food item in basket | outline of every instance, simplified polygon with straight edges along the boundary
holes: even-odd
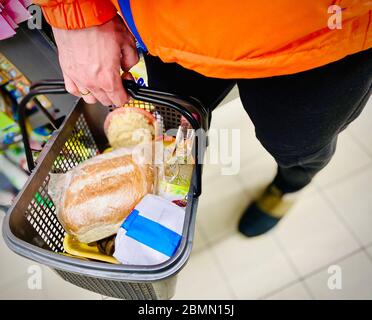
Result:
[[[51,174],[48,191],[57,208],[57,216],[67,233],[73,235],[81,242],[87,243],[99,240],[115,234],[124,218],[128,216],[132,209],[147,193],[151,193],[153,189],[154,174],[152,165],[137,163],[132,157],[132,149],[122,148],[106,154],[99,155],[84,162],[65,174]]]
[[[104,130],[111,146],[115,149],[123,147],[131,147],[144,142],[149,142],[153,140],[155,132],[155,119],[151,113],[143,109],[135,107],[120,107],[111,112],[107,117],[104,124]]]
[[[155,265],[164,262],[174,255],[180,245],[185,216],[185,210],[167,200],[152,194],[148,194],[139,202],[131,213],[125,220],[119,230],[115,240],[115,248],[114,257],[123,264],[136,265]]]
[[[114,150],[112,149],[114,148],[110,147],[108,148],[107,148],[102,152],[103,154],[108,153]]]
[[[190,187],[192,174],[194,166],[193,164],[186,164],[183,157],[178,157],[179,149],[186,145],[181,142],[188,140],[181,139],[180,128],[177,133],[177,138],[175,139],[163,142],[164,148],[164,161],[158,168],[157,190],[159,195],[171,201],[176,201],[185,199]]]
[[[165,164],[165,173],[166,173],[164,178],[159,178],[158,187],[158,192],[160,196],[171,201],[179,200],[183,200],[187,196],[190,187],[193,168],[193,165],[185,164],[179,164],[177,163],[171,166],[176,167],[178,172],[173,176],[167,174],[169,165]]]
[[[112,255],[101,251],[99,242],[85,243],[79,242],[77,239],[70,235],[66,234],[63,243],[65,250],[69,256],[80,258],[85,258],[112,263],[115,264],[120,264]]]
[[[107,238],[97,241],[97,246],[100,252],[107,255],[112,256],[114,252],[115,248],[115,239],[116,235],[114,235]]]

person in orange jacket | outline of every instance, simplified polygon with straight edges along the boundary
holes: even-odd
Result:
[[[254,125],[257,138],[278,164],[277,175],[260,197],[247,207],[239,223],[239,231],[247,236],[257,236],[269,230],[278,223],[290,207],[290,198],[310,183],[313,177],[327,165],[335,151],[338,134],[361,113],[371,94],[372,72],[372,31],[371,14],[372,2],[368,0],[316,0],[299,2],[295,0],[273,0],[269,2],[240,0],[231,2],[216,0],[211,1],[133,0],[37,0],[48,22],[52,25],[67,90],[72,94],[83,97],[87,103],[100,102],[105,105],[121,105],[129,99],[120,80],[119,68],[128,71],[138,60],[136,41],[146,53],[145,58],[150,86],[196,97],[212,111],[236,84],[244,107]]]

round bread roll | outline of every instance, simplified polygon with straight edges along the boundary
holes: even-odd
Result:
[[[115,149],[125,147],[132,147],[141,143],[152,141],[155,133],[154,124],[155,126],[155,119],[152,114],[140,108],[134,107],[122,107],[116,109],[109,114],[106,119],[104,125],[104,130],[111,146]]]
[[[60,176],[58,182],[59,186],[55,186],[55,190],[63,190],[58,204],[56,203],[58,219],[68,233],[74,236],[81,242],[87,243],[99,240],[116,234],[121,224],[131,211],[146,194],[152,192],[154,176],[152,166],[147,164],[138,164],[132,158],[131,149],[119,149],[109,153],[100,155],[86,161],[67,173]]]

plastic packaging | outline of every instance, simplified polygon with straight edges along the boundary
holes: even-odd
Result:
[[[115,242],[115,248],[114,257],[122,263],[132,265],[155,265],[163,262],[169,259],[177,250],[182,238],[182,232],[185,216],[185,210],[159,196],[148,194],[141,201],[134,209],[119,229]]]
[[[153,170],[151,165],[141,165],[132,158],[132,149],[123,148],[91,158],[64,174],[50,174],[48,192],[56,207],[57,218],[68,233],[77,237],[80,242],[88,243],[105,238],[116,233],[122,221],[127,217],[131,210],[147,193],[152,192],[153,186]]]

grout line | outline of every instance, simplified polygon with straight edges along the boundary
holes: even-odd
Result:
[[[250,164],[254,164],[259,162],[259,160],[260,160],[267,156],[266,154],[256,154],[249,157],[243,158],[245,159],[240,159],[240,168],[238,173],[234,175],[230,175],[229,177],[232,177],[237,179],[241,184],[242,182],[242,178],[240,174],[244,169],[242,168],[242,164],[245,163],[249,162]],[[218,166],[220,170],[218,171],[220,172],[215,172],[218,174],[209,175],[209,176],[205,178],[203,176],[203,182],[206,183],[212,183],[217,179],[222,177],[226,177],[227,176],[221,174],[221,169],[222,171],[223,165],[220,163],[214,164],[210,164],[206,163],[205,165],[209,165]],[[274,174],[273,178],[276,175]]]
[[[326,203],[329,206],[333,213],[336,217],[342,224],[345,228],[351,235],[355,241],[356,241],[360,248],[365,249],[364,245],[358,237],[357,235],[344,218],[339,212],[335,205],[334,204],[325,192],[321,189],[319,190],[318,190],[321,197]]]
[[[362,251],[366,254],[368,258],[372,261],[372,255],[368,252],[367,247],[371,244],[364,245],[357,235],[346,220],[343,217],[339,212],[331,200],[321,187],[318,188],[320,188],[319,192],[321,196],[326,202],[328,204],[339,220],[349,232],[360,247]],[[360,168],[360,172],[361,170],[368,166],[364,166]],[[359,171],[355,176],[360,175]]]
[[[355,250],[354,250],[343,256],[324,265],[302,276],[301,279],[303,281],[307,279],[320,272],[328,267],[333,264],[337,264],[359,253],[364,251],[363,248],[359,248]]]
[[[365,147],[364,143],[361,141],[359,137],[350,130],[348,130],[348,132],[350,136],[359,147],[361,149],[372,159],[372,153],[369,149]]]
[[[270,292],[259,297],[257,300],[265,300],[270,297],[287,289],[294,285],[298,284],[302,284],[301,280],[297,279],[292,281],[282,286],[277,289],[270,291]]]
[[[367,169],[372,168],[372,160],[369,160],[369,162],[359,167],[354,169],[345,175],[345,176],[337,178],[335,180],[322,184],[316,181],[314,181],[314,185],[316,185],[318,187],[323,189],[333,187],[336,185],[337,185],[346,181],[346,180],[358,175]],[[327,170],[327,168],[324,168],[324,170]]]
[[[297,278],[298,281],[303,282],[303,279],[300,272],[293,261],[285,247],[281,241],[279,236],[274,232],[272,236],[275,241],[283,254],[285,258],[291,267],[292,271],[296,274]],[[310,289],[308,287],[306,283],[303,283],[305,290],[309,295],[312,300],[316,299],[315,298],[312,293]]]
[[[298,279],[287,284],[266,294],[265,295],[260,297],[260,299],[264,299],[269,297],[284,290],[297,283],[301,283],[304,287],[304,288],[313,300],[315,300],[316,299],[307,284],[305,280],[318,273],[325,269],[330,265],[339,263],[344,260],[360,252],[363,252],[363,249],[360,248],[332,262],[302,276],[300,275],[299,279]]]
[[[210,248],[221,242],[225,240],[229,237],[236,233],[237,232],[232,230],[230,231],[226,231],[215,237],[214,237],[211,239],[210,240],[208,236],[206,236],[206,241],[209,247]]]
[[[233,301],[238,299],[233,288],[228,280],[227,276],[224,270],[218,260],[217,256],[216,256],[212,247],[210,247],[210,254],[215,263],[216,267],[220,274],[222,279],[225,284],[226,287],[230,293]]]
[[[278,244],[291,266],[295,273],[299,276],[299,280],[302,281],[305,289],[308,292],[312,299],[315,299],[314,295],[304,280],[315,274],[319,272],[328,266],[333,263],[339,262],[361,251],[366,251],[365,248],[355,234],[346,223],[342,217],[341,219],[338,212],[323,191],[316,184],[314,187],[314,191],[320,195],[326,202],[330,207],[333,212],[340,221],[344,226],[350,233],[359,246],[358,249],[351,252],[346,255],[341,257],[335,261],[326,264],[316,269],[309,273],[302,275],[297,268],[285,247],[282,243],[280,239],[277,234],[273,234],[274,238],[277,240]]]
[[[315,298],[312,292],[308,286],[305,280],[310,277],[320,272],[329,266],[329,265],[338,263],[360,252],[366,251],[362,248],[359,248],[333,261],[327,263],[321,266],[306,274],[302,275],[297,268],[283,245],[277,235],[275,235],[274,239],[278,241],[279,248],[281,249],[284,256],[291,266],[292,269],[298,277],[298,278],[274,290],[269,292],[258,298],[259,299],[264,299],[289,287],[294,284],[301,282],[306,292],[309,294],[310,298],[314,300]],[[210,245],[204,249],[209,250],[213,257],[217,265],[219,270],[223,276],[224,280],[228,287],[230,292],[232,292],[233,297],[236,297],[234,292],[229,282],[227,281],[226,274],[222,268],[217,260],[215,255],[212,249],[213,245]],[[214,240],[214,245],[218,241],[222,241],[233,234],[229,232],[230,233],[225,234]],[[198,254],[201,252],[196,252],[194,253]],[[368,255],[372,261],[372,255],[371,257]],[[372,242],[370,245],[372,246]]]
[[[227,278],[226,274],[223,269],[218,260],[212,249],[212,246],[208,246],[207,248],[204,248],[208,250],[202,250],[208,253],[209,254],[213,260],[215,267],[216,265],[217,270],[220,275],[225,286],[229,292],[233,300],[237,300],[238,299],[236,295]],[[199,250],[198,252],[194,252],[194,254],[198,255],[202,254],[202,251]]]
[[[196,249],[194,249],[194,243],[193,246],[192,251],[195,253],[204,252],[202,251],[210,250],[210,246],[202,226],[199,222],[198,226],[196,223],[195,227],[196,231],[194,234],[194,239],[197,231],[199,233],[203,243],[204,244],[198,246],[200,247]]]

